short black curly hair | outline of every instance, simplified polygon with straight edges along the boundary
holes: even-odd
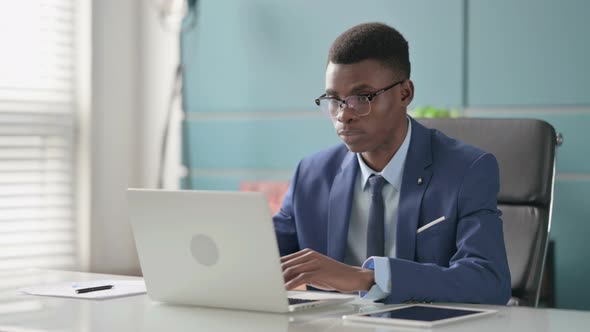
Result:
[[[369,59],[373,59],[378,60],[406,79],[410,78],[411,67],[409,57],[408,41],[403,37],[399,31],[383,23],[363,23],[355,26],[342,33],[333,43],[329,51],[328,61],[337,64],[351,64],[360,62]]]

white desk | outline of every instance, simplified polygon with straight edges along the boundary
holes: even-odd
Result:
[[[130,277],[59,271],[32,270],[17,272],[0,272],[0,331],[30,332],[35,331],[80,331],[84,332],[105,331],[113,332],[122,331],[163,331],[167,332],[184,331],[255,331],[260,332],[271,331],[275,332],[290,331],[395,331],[395,328],[376,325],[360,325],[343,322],[340,317],[346,314],[368,309],[375,306],[359,301],[331,308],[313,310],[296,314],[274,314],[193,307],[180,307],[154,303],[145,295],[100,301],[42,297],[20,294],[15,288],[56,282],[101,279],[134,279]],[[538,309],[507,307],[482,306],[499,310],[499,314],[489,317],[450,325],[434,329],[438,331],[480,331],[501,332],[588,331],[590,327],[590,312],[552,309]]]

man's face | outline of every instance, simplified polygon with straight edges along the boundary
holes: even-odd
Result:
[[[407,79],[405,82],[375,97],[371,102],[371,110],[369,114],[364,116],[357,116],[349,108],[344,108],[336,118],[332,120],[337,133],[341,139],[350,151],[359,153],[368,152],[386,152],[397,148],[396,143],[400,128],[404,128],[404,123],[406,119],[406,107],[411,102],[413,95],[413,83]],[[369,59],[353,64],[337,64],[329,63],[326,70],[326,95],[343,99],[352,95],[364,95],[374,93],[404,78],[394,74],[393,70],[376,60]]]

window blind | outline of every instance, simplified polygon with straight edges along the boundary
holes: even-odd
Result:
[[[75,209],[76,149],[76,52],[75,37],[76,9],[74,0],[24,0],[16,1],[0,0],[0,136],[0,271],[32,267],[49,268],[74,268],[78,263]]]

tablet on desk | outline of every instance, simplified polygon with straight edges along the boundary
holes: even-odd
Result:
[[[413,304],[404,306],[363,313],[342,316],[344,320],[350,321],[375,323],[399,326],[420,327],[428,328],[441,325],[480,317],[493,314],[497,312],[496,310],[473,308],[457,307],[434,305]]]

